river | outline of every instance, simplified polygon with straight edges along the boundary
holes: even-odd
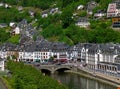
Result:
[[[79,75],[70,73],[56,73],[50,76],[56,79],[62,83],[69,87],[69,89],[118,89],[116,87],[106,84],[103,83],[96,80],[93,80]]]

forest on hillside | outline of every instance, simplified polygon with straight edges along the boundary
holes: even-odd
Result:
[[[113,30],[111,27],[112,23],[111,19],[105,18],[105,17],[101,19],[95,20],[93,20],[93,16],[89,16],[89,20],[91,24],[88,28],[81,28],[75,25],[76,20],[81,16],[83,17],[87,17],[86,10],[78,11],[76,10],[77,6],[83,4],[85,7],[90,0],[0,0],[0,2],[9,3],[7,4],[13,5],[13,7],[8,9],[2,8],[0,6],[0,14],[4,14],[5,15],[0,15],[0,22],[8,23],[8,25],[10,21],[20,22],[24,18],[28,20],[29,23],[33,21],[35,20],[33,19],[37,19],[36,23],[33,25],[38,27],[37,28],[39,35],[41,35],[46,39],[50,41],[57,41],[64,42],[70,45],[72,45],[76,44],[80,42],[99,43],[105,43],[109,42],[120,43],[120,32],[118,31]],[[9,35],[4,37],[1,35],[0,42],[3,42],[1,43],[8,41],[12,42],[12,38],[14,40],[13,43],[18,43],[19,37],[20,36],[15,36],[18,38],[12,37],[10,39],[10,36],[8,30],[10,30],[10,28],[6,28],[7,30],[6,32],[1,30],[1,34],[6,35],[7,34]],[[28,11],[26,8],[23,13],[19,13],[19,12],[15,7],[15,6],[32,7],[32,9],[40,9],[36,11],[36,13],[35,17],[31,18],[28,13]],[[98,10],[106,9],[107,11],[108,4],[113,1],[111,0],[95,0],[99,5],[94,9],[93,10],[94,13]],[[41,17],[41,12],[48,10],[51,8],[55,8],[58,7],[61,12],[62,10],[62,13],[61,14],[55,13],[57,14],[51,15],[49,13],[48,17],[44,18]],[[71,18],[73,15],[73,13],[77,13],[78,14],[75,18]]]

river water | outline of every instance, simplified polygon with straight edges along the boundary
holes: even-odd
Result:
[[[57,73],[53,75],[50,76],[56,79],[62,83],[69,87],[69,89],[118,89],[116,87],[106,84],[103,83],[96,80],[93,80],[79,75],[70,73]]]

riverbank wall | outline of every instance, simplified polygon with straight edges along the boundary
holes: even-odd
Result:
[[[8,88],[8,87],[4,78],[0,77],[0,81],[2,85],[1,84],[2,88],[3,89],[10,89],[12,88]],[[0,87],[0,89],[1,89],[1,88]]]
[[[114,76],[106,75],[102,73],[96,72],[90,72],[82,69],[78,69],[78,71],[74,71],[68,70],[64,72],[68,72],[78,74],[84,77],[86,77],[90,79],[91,79],[102,82],[106,84],[108,84],[114,86],[118,88],[120,88],[120,78]]]

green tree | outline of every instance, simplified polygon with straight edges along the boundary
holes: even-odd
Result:
[[[66,27],[70,26],[70,24],[74,23],[74,19],[73,21],[72,16],[74,14],[72,14],[74,10],[75,9],[70,6],[72,5],[70,5],[65,8],[63,10],[61,17],[62,22],[63,26],[63,28],[68,28]]]
[[[51,78],[47,76],[42,75],[42,73],[40,71],[29,65],[26,65],[20,62],[18,62],[8,61],[7,63],[7,67],[10,71],[12,75],[10,76],[12,77],[6,78],[13,89],[68,89],[67,87],[62,84],[59,84],[58,81]]]
[[[10,35],[10,33],[5,31],[5,29],[0,29],[0,41],[1,43],[5,42],[9,39]]]
[[[54,36],[58,36],[64,33],[63,32],[63,31],[61,27],[62,26],[56,25],[50,24],[52,25],[50,25],[45,29],[42,31],[42,35],[46,38],[53,37]]]

